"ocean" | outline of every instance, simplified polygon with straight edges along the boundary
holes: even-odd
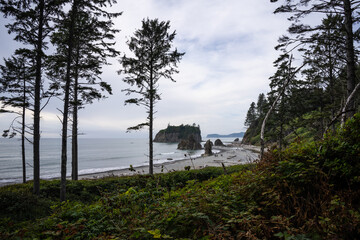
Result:
[[[79,138],[79,175],[116,170],[127,168],[131,165],[135,166],[148,166],[148,139],[123,138],[119,139],[101,139]],[[18,139],[8,139],[0,138],[0,185],[18,183],[22,183],[21,141]],[[40,148],[40,175],[41,179],[60,178],[61,152],[61,138],[42,138]],[[183,150],[177,150],[177,143],[154,143],[154,164],[164,163],[168,161],[185,159],[190,157],[200,157],[204,150],[189,151]],[[32,145],[28,142],[26,145],[26,170],[27,180],[33,180]],[[71,146],[69,145],[67,168],[67,176],[71,176]]]

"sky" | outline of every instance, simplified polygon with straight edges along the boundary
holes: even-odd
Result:
[[[157,19],[170,22],[171,30],[177,33],[172,45],[185,54],[179,65],[179,73],[173,76],[176,82],[161,78],[159,88],[162,100],[155,105],[156,112],[154,126],[155,133],[168,125],[193,124],[200,125],[202,136],[213,133],[226,134],[245,131],[244,121],[251,102],[256,102],[259,94],[269,92],[269,78],[275,71],[273,64],[279,54],[274,48],[279,37],[285,33],[289,23],[285,16],[272,14],[278,5],[267,0],[122,0],[108,10],[124,13],[115,20],[115,28],[122,30],[116,36],[116,48],[122,54],[130,54],[126,42],[141,25],[142,18]],[[124,105],[124,101],[128,98],[122,90],[129,86],[121,80],[125,75],[118,75],[117,71],[122,69],[118,59],[108,59],[112,65],[103,68],[102,80],[111,84],[114,93],[106,99],[96,102],[79,111],[79,131],[83,133],[82,137],[95,138],[126,138],[147,137],[148,129],[127,133],[125,129],[146,121],[146,110],[140,106]],[[60,137],[61,127],[58,108],[62,108],[61,101],[54,100],[42,111],[41,126],[42,137]],[[0,18],[1,59],[9,57],[20,44],[12,40],[14,36],[7,34],[4,18]],[[0,114],[0,129],[7,129],[13,117],[7,114]]]

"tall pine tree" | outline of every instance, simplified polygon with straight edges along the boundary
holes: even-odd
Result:
[[[253,102],[251,103],[246,116],[245,122],[244,124],[249,127],[254,124],[256,119],[257,119],[256,109],[255,102]]]
[[[26,166],[25,143],[28,139],[26,136],[29,131],[29,127],[26,123],[26,110],[33,110],[33,103],[32,95],[35,78],[34,51],[27,49],[17,49],[12,57],[4,60],[5,64],[0,66],[0,93],[1,95],[0,100],[3,104],[1,107],[2,112],[14,113],[17,115],[12,122],[10,128],[4,131],[3,137],[7,137],[11,138],[18,134],[21,136],[21,148],[23,180],[24,184],[26,181]],[[16,110],[6,110],[9,106]]]
[[[64,107],[62,111],[63,117],[62,122],[63,126],[62,137],[62,159],[61,200],[65,200],[66,188],[67,139],[68,121],[72,112],[72,180],[78,180],[78,146],[77,142],[78,134],[78,109],[82,108],[86,103],[92,103],[94,99],[99,99],[105,96],[100,92],[105,91],[111,93],[111,86],[105,82],[101,81],[102,66],[108,64],[108,57],[116,57],[119,53],[113,48],[115,35],[114,34],[119,31],[113,28],[113,19],[122,14],[120,13],[109,13],[102,9],[116,2],[111,0],[103,1],[101,0],[95,1],[73,0],[71,11],[62,13],[60,18],[56,23],[56,31],[52,36],[52,42],[57,48],[57,52],[51,58],[51,66],[49,75],[53,81],[53,86],[64,91]]]
[[[148,115],[146,122],[130,128],[127,130],[138,130],[146,126],[149,126],[149,173],[153,175],[153,130],[154,108],[157,101],[161,100],[159,90],[159,80],[165,78],[174,81],[172,74],[178,73],[177,64],[185,53],[181,53],[176,50],[172,50],[172,43],[175,37],[176,32],[169,33],[170,25],[170,21],[164,22],[157,19],[151,20],[145,18],[142,22],[142,28],[136,31],[128,43],[130,50],[134,53],[135,57],[122,56],[121,62],[123,69],[118,72],[123,73],[127,76],[122,80],[135,88],[129,88],[124,90],[128,95],[133,94],[139,95],[139,97],[129,99],[124,103],[129,104],[143,105],[146,108]]]
[[[35,194],[39,195],[40,189],[40,114],[42,107],[41,105],[43,80],[42,75],[44,64],[43,62],[46,55],[44,50],[46,49],[46,39],[52,30],[52,18],[62,9],[63,1],[59,0],[26,0],[0,0],[0,11],[7,17],[11,17],[11,22],[5,26],[10,34],[15,34],[15,40],[31,47],[35,52],[35,79],[33,97],[34,95],[33,130],[33,154],[34,184],[33,190]]]

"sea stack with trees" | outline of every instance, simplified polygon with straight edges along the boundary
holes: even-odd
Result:
[[[195,122],[193,125],[185,125],[181,124],[180,126],[172,126],[169,124],[166,129],[163,129],[158,132],[155,137],[154,142],[167,143],[179,143],[178,145],[178,149],[183,150],[195,150],[202,149],[201,142],[202,141],[201,134],[200,125],[196,126]]]

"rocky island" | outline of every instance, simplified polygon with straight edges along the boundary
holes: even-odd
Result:
[[[169,143],[179,143],[178,149],[187,150],[192,150],[201,149],[201,140],[202,142],[200,127],[195,125],[196,124],[190,125],[183,125],[183,124],[179,126],[173,126],[169,125],[166,129],[161,130],[157,133],[155,137],[154,142]]]

